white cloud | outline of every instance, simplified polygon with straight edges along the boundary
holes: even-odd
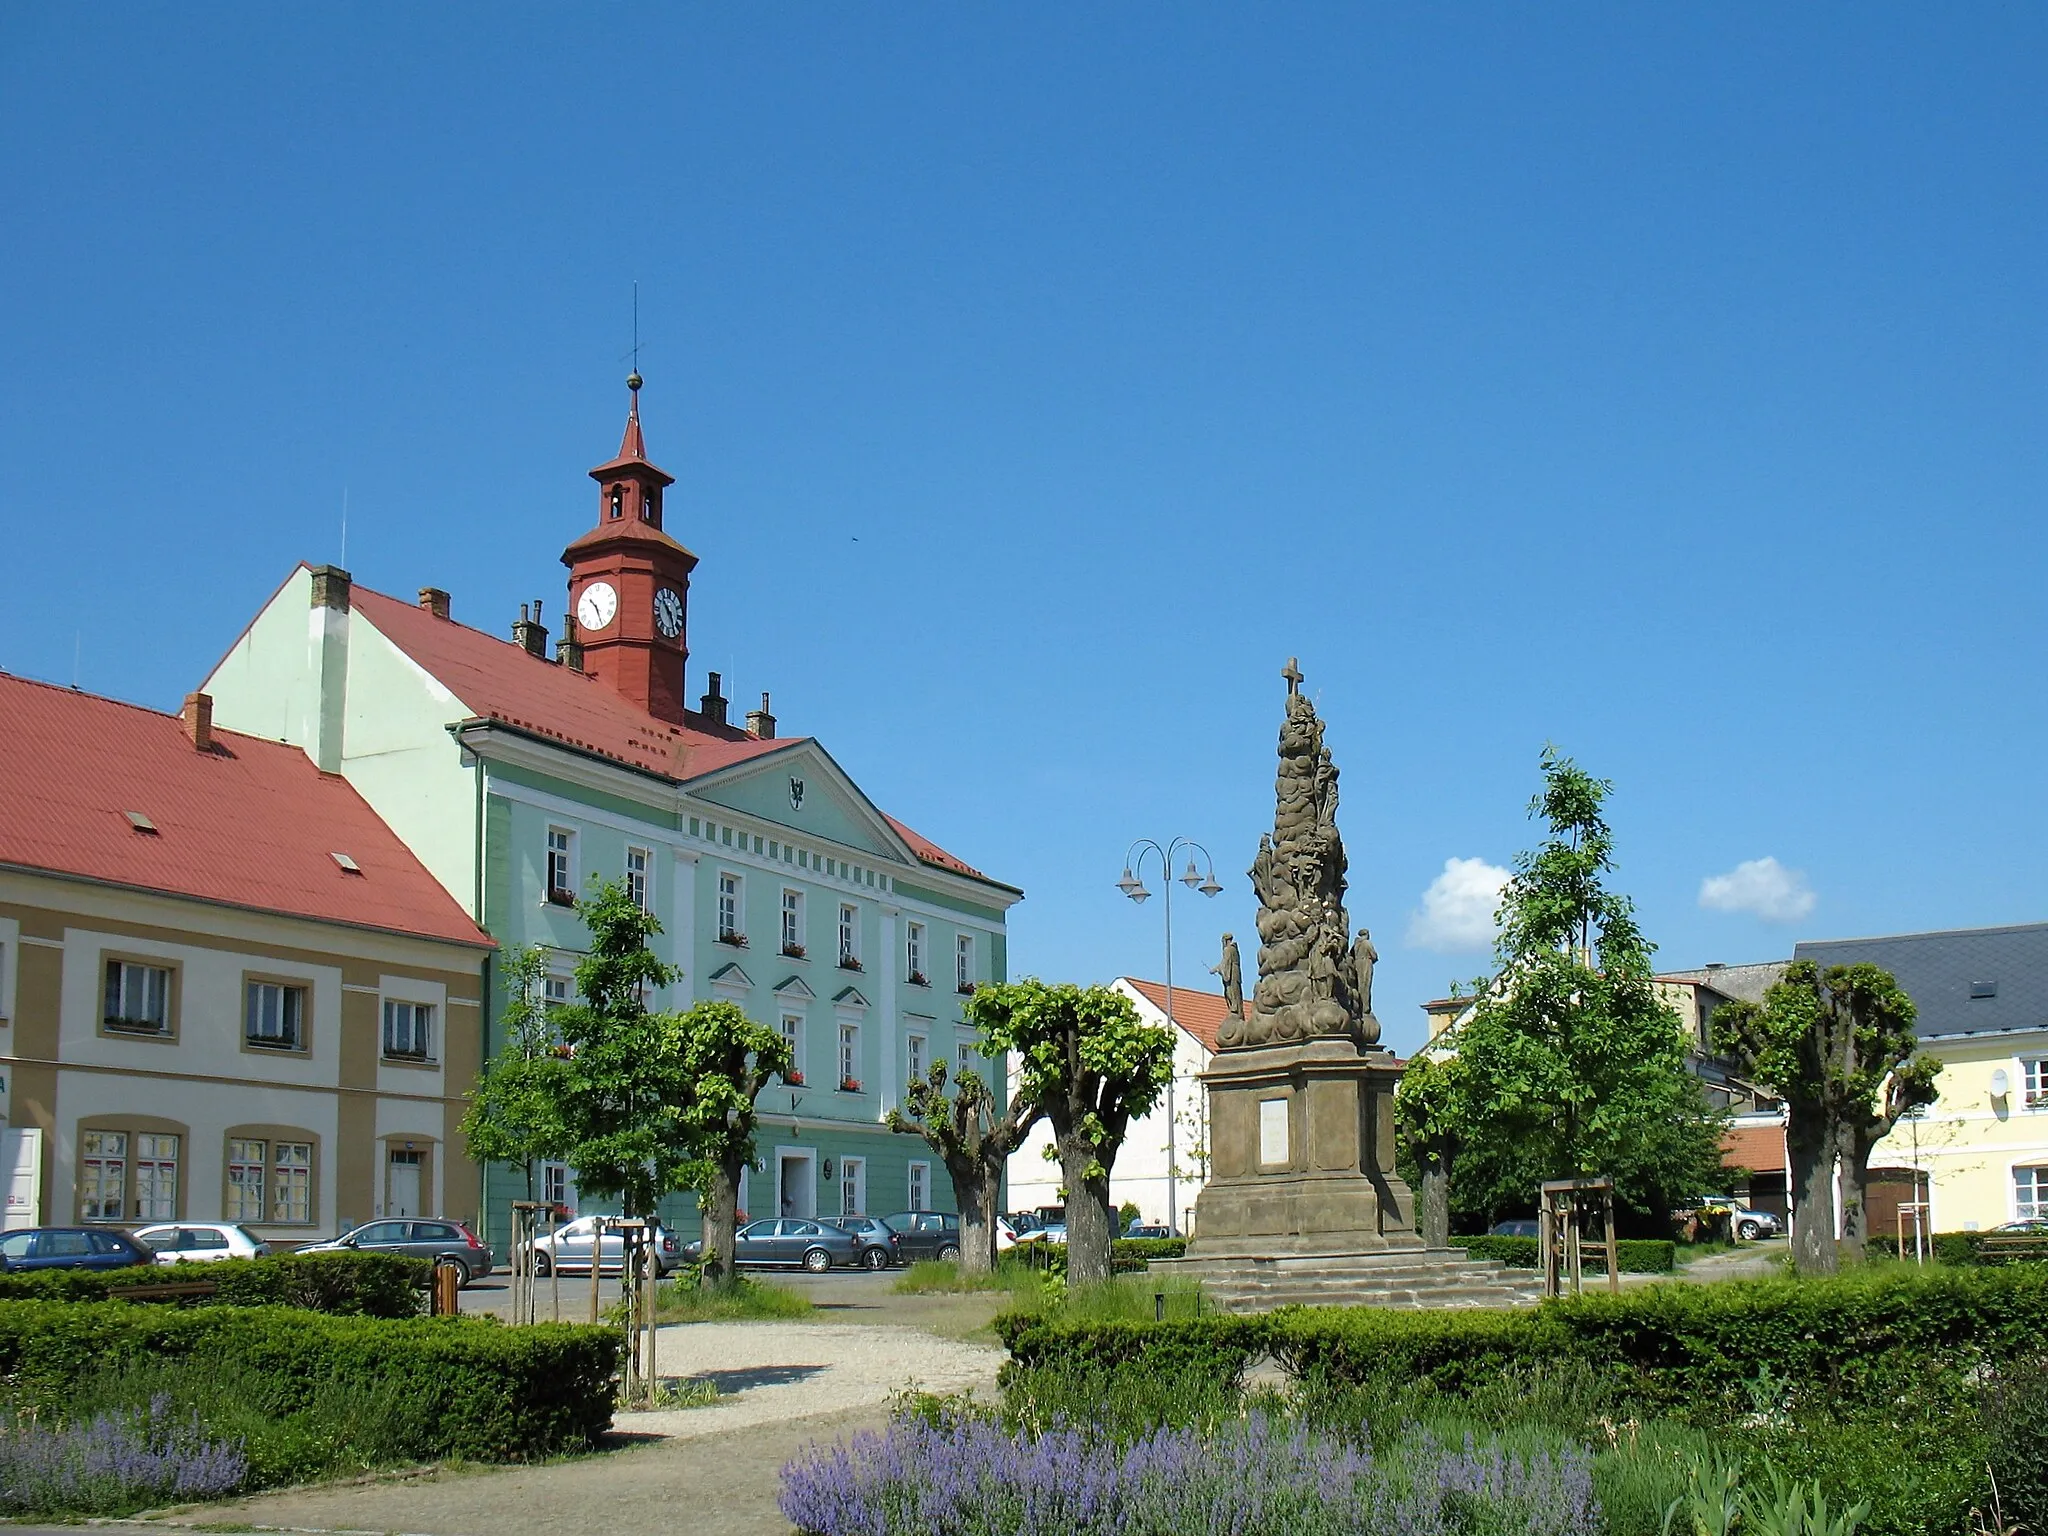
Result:
[[[1817,898],[1802,871],[1786,869],[1773,857],[1743,861],[1727,873],[1708,877],[1702,881],[1698,900],[1701,907],[1713,911],[1748,913],[1771,922],[1790,923],[1804,919],[1814,908]]]
[[[1408,945],[1443,952],[1481,951],[1492,944],[1495,934],[1495,912],[1510,871],[1480,859],[1451,857],[1423,894],[1421,911],[1412,914],[1407,936]]]

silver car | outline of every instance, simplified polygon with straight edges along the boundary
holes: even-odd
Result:
[[[599,1221],[615,1219],[590,1215],[573,1220],[533,1240],[533,1272],[544,1277],[558,1268],[562,1274],[589,1274],[594,1236]],[[598,1247],[599,1275],[619,1275],[623,1269],[625,1246],[623,1234],[614,1230],[604,1234]],[[657,1225],[655,1231],[655,1254],[659,1275],[664,1277],[682,1261],[682,1246],[674,1234]]]
[[[270,1252],[269,1244],[239,1224],[211,1222],[177,1222],[150,1226],[138,1230],[134,1236],[154,1251],[158,1265],[262,1257]]]
[[[863,1243],[854,1235],[831,1224],[807,1218],[786,1218],[755,1221],[736,1232],[735,1261],[739,1267],[797,1267],[820,1274],[834,1267],[858,1267]],[[702,1241],[687,1244],[682,1252],[692,1263],[700,1260]]]

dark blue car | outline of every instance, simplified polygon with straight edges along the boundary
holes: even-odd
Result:
[[[0,1233],[0,1269],[11,1272],[56,1269],[112,1270],[154,1264],[154,1250],[121,1231],[82,1227],[42,1227]]]

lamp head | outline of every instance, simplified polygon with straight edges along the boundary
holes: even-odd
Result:
[[[1224,888],[1214,879],[1213,869],[1206,880],[1198,888],[1203,895],[1214,898]]]
[[[1123,871],[1120,879],[1117,883],[1117,888],[1127,896],[1135,900],[1142,900],[1138,893],[1143,890],[1142,883],[1134,874],[1128,864]]]
[[[1183,883],[1193,889],[1199,885],[1201,877],[1191,856],[1184,874],[1180,877]]]

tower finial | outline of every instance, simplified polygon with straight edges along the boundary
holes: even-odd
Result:
[[[638,285],[635,279],[633,286],[633,325],[632,368],[627,380],[630,396],[629,413],[620,453],[620,458],[645,460],[646,455],[638,412],[638,394],[644,382],[638,368]]]
[[[632,316],[633,320],[632,367],[628,380],[628,386],[636,395],[643,382],[638,366],[638,355],[640,348],[638,333],[638,284],[635,278],[632,287]]]

